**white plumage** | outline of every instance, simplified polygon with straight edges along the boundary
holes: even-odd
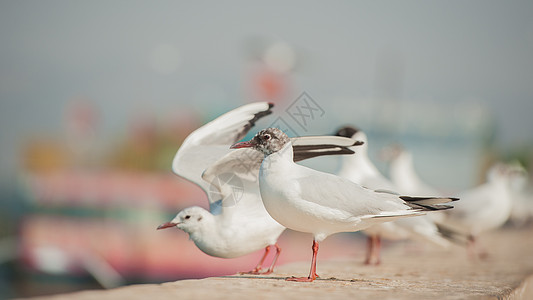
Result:
[[[158,229],[176,227],[185,231],[200,250],[209,255],[224,258],[235,258],[265,248],[265,254],[255,269],[248,273],[258,275],[270,246],[274,246],[277,252],[269,269],[261,274],[268,274],[272,271],[281,250],[275,243],[285,228],[273,219],[264,208],[259,191],[258,177],[259,167],[263,157],[259,152],[249,149],[230,150],[231,145],[245,136],[256,120],[271,113],[272,104],[261,102],[242,106],[219,117],[196,130],[187,137],[178,151],[173,161],[172,168],[176,174],[198,185],[206,192],[209,202],[209,211],[199,207],[190,207],[179,212],[173,220],[162,225]],[[334,136],[332,137],[301,137],[293,139],[298,155],[301,159],[324,155],[354,153],[346,147],[354,145],[354,140]]]
[[[393,240],[414,239],[432,243],[444,247],[450,247],[450,242],[443,237],[439,232],[438,228],[428,214],[420,217],[403,219],[388,223],[379,224],[366,229],[362,232],[369,236],[368,243],[369,243],[367,255],[365,263],[380,263],[379,251],[380,243],[380,238]],[[351,135],[351,138],[365,142],[362,146],[355,149],[356,155],[342,157],[342,165],[338,175],[371,189],[382,190],[398,191],[404,194],[423,196],[433,196],[437,195],[436,193],[430,194],[409,193],[400,189],[384,176],[380,172],[370,160],[368,156],[368,140],[365,133],[350,127],[346,127],[339,130],[338,133]]]
[[[262,200],[269,214],[277,221],[284,226],[291,229],[312,234],[314,238],[313,245],[313,259],[309,276],[302,278],[291,278],[287,280],[304,281],[313,281],[316,277],[316,256],[318,249],[318,243],[323,240],[329,235],[339,232],[351,232],[360,230],[376,224],[401,218],[419,215],[428,210],[449,208],[438,204],[456,200],[451,198],[429,198],[417,199],[410,197],[404,197],[384,192],[379,192],[364,188],[353,182],[335,175],[321,172],[293,163],[293,148],[291,142],[283,132],[274,128],[269,128],[261,131],[252,140],[234,145],[234,148],[250,147],[260,151],[265,155],[259,173],[259,182]]]

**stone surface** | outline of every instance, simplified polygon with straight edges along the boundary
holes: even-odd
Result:
[[[533,276],[526,280],[533,272],[533,228],[523,229],[505,229],[486,235],[482,241],[491,254],[487,260],[472,260],[467,257],[465,249],[458,247],[446,250],[425,247],[421,249],[407,244],[396,245],[386,253],[381,266],[366,266],[361,263],[362,258],[338,258],[333,260],[321,261],[319,252],[317,272],[322,278],[311,283],[288,282],[283,279],[289,276],[306,276],[309,269],[309,261],[293,263],[280,266],[272,276],[232,276],[208,278],[199,280],[185,280],[160,284],[135,285],[110,290],[88,291],[45,297],[39,299],[167,299],[247,299],[251,298],[268,299],[336,298],[343,299],[367,299],[371,298],[384,299],[419,299],[423,298],[454,299],[485,299],[496,298],[533,299]]]

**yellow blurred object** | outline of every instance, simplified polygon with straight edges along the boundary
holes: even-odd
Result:
[[[47,172],[66,168],[70,163],[70,153],[64,144],[50,139],[47,140],[44,139],[40,140],[34,140],[30,141],[23,151],[22,163],[25,169],[34,172]]]

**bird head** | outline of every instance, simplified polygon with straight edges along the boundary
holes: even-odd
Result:
[[[350,138],[356,134],[356,133],[360,130],[352,126],[345,126],[340,128],[339,128],[335,134],[337,136],[345,137]]]
[[[248,148],[252,148],[263,153],[266,156],[281,150],[291,139],[281,130],[277,128],[267,128],[257,133],[251,140],[244,142],[237,143],[231,146],[230,149]]]
[[[168,228],[176,227],[188,233],[194,232],[200,228],[205,223],[207,218],[209,217],[210,213],[204,209],[200,207],[195,206],[184,209],[178,213],[174,219],[169,222],[160,225],[157,230]]]

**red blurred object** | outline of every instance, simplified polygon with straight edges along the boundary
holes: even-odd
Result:
[[[54,248],[52,259],[60,259],[60,264],[64,264],[63,273],[83,274],[87,256],[96,257],[105,262],[123,277],[150,280],[172,280],[234,274],[240,271],[250,271],[262,255],[261,251],[236,259],[224,259],[208,256],[199,250],[183,231],[176,229],[157,231],[158,225],[168,221],[182,208],[195,205],[208,207],[205,193],[196,186],[172,174],[101,171],[62,171],[43,175],[29,175],[27,179],[31,197],[32,213],[26,216],[21,225],[20,236],[23,259],[30,267],[43,271],[49,263],[41,250]],[[282,250],[279,263],[298,260],[307,260],[310,253],[306,235],[288,231],[279,241]],[[326,258],[339,255],[352,256],[360,250],[359,240],[330,238],[324,244],[321,258]],[[268,257],[265,263],[269,264],[272,257]]]

